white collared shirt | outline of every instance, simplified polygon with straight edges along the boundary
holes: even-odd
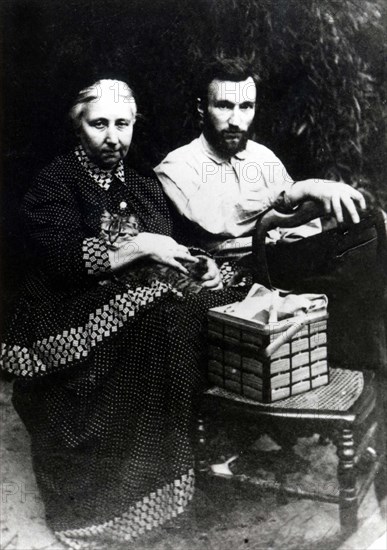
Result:
[[[190,143],[173,151],[155,168],[155,172],[161,183],[165,192],[175,205],[180,214],[204,228],[208,233],[224,238],[235,238],[250,234],[260,213],[270,207],[281,192],[287,189],[294,183],[282,163],[270,149],[249,139],[245,149],[227,160],[217,154],[203,135]],[[321,231],[321,226],[306,226],[300,236],[305,236]]]

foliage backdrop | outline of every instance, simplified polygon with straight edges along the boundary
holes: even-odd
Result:
[[[55,155],[72,145],[66,118],[67,109],[74,94],[83,86],[100,77],[118,76],[127,80],[136,89],[141,116],[136,126],[135,138],[131,154],[133,164],[147,171],[170,150],[192,139],[198,131],[195,107],[197,73],[203,60],[215,53],[248,55],[253,59],[261,78],[258,107],[254,130],[256,139],[271,147],[285,163],[294,179],[311,176],[340,178],[355,185],[369,186],[384,199],[384,179],[387,165],[385,127],[386,112],[385,55],[386,8],[381,0],[66,0],[3,0],[3,85],[4,141],[3,190],[4,252],[11,272],[20,266],[20,241],[16,212],[21,198],[37,171]]]

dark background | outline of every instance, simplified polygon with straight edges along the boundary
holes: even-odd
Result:
[[[3,0],[1,5],[3,34],[2,107],[3,120],[2,217],[3,299],[6,307],[13,299],[23,271],[28,268],[18,217],[20,200],[38,171],[55,156],[73,145],[66,114],[72,99],[79,89],[101,77],[117,77],[127,81],[135,89],[140,113],[129,161],[140,170],[147,172],[170,150],[191,140],[199,133],[195,110],[197,75],[204,60],[215,53],[227,55],[243,54],[251,57],[261,78],[254,137],[273,149],[296,179],[311,176],[342,179],[356,186],[367,187],[385,204],[386,146],[385,128],[386,112],[385,54],[386,12],[384,2],[359,0],[93,0]]]

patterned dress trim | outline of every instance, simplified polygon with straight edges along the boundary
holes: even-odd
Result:
[[[100,273],[105,273],[111,270],[107,249],[105,244],[97,237],[84,238],[82,248],[83,254],[83,258],[85,262],[85,266],[89,275],[96,275]]]
[[[88,322],[83,326],[66,330],[59,334],[36,341],[30,348],[16,345],[10,346],[4,343],[2,345],[2,357],[4,369],[17,376],[30,377],[42,375],[48,372],[52,368],[64,366],[71,362],[86,358],[94,347],[100,342],[110,337],[143,307],[160,298],[170,291],[179,297],[183,295],[169,285],[155,280],[149,287],[140,287],[134,290],[129,290],[123,294],[118,294],[106,304],[90,313]]]
[[[162,525],[167,521],[182,513],[194,496],[194,471],[191,469],[178,479],[149,494],[130,507],[128,511],[120,516],[102,524],[89,526],[85,528],[54,532],[58,539],[67,546],[76,550],[96,550],[101,548],[101,540],[105,539],[111,541],[130,542],[147,532]]]
[[[230,286],[238,287],[242,288],[252,284],[252,278],[250,274],[245,273],[241,271],[236,261],[225,261],[219,268],[221,278],[224,286]]]

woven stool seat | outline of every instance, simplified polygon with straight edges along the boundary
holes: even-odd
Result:
[[[286,398],[276,402],[268,404],[252,400],[219,387],[213,387],[206,391],[205,395],[227,399],[242,403],[263,407],[268,410],[283,409],[296,409],[326,411],[330,410],[339,411],[347,411],[356,401],[362,393],[364,385],[364,380],[362,372],[331,368],[330,371],[330,382],[327,386],[323,386],[302,394]]]

